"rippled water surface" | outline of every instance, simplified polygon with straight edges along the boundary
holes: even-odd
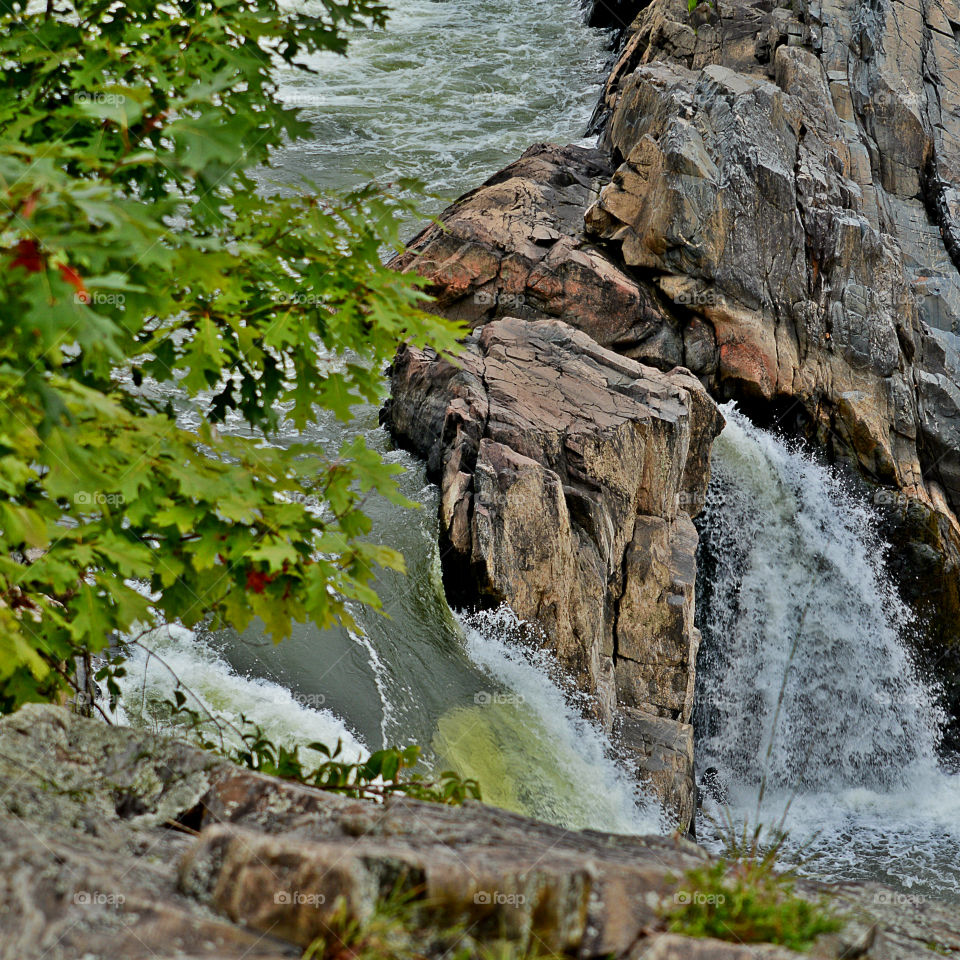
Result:
[[[474,187],[537,141],[572,142],[584,136],[609,56],[606,32],[585,28],[578,0],[402,0],[394,4],[387,29],[356,32],[347,58],[327,54],[310,61],[314,76],[290,71],[282,75],[282,96],[289,104],[301,106],[316,136],[287,150],[280,161],[287,176],[303,172],[327,189],[338,190],[370,180],[387,181],[406,176],[421,180],[428,191],[448,200]],[[440,211],[441,200],[426,204],[430,214]]]

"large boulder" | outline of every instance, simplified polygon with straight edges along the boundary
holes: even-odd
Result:
[[[463,196],[411,242],[405,252],[391,262],[397,270],[415,270],[429,280],[429,292],[436,298],[429,308],[473,327],[505,315],[529,319],[558,318],[582,330],[600,344],[639,360],[668,358],[669,367],[683,362],[680,331],[665,309],[657,292],[633,277],[585,235],[584,214],[612,173],[609,156],[599,150],[538,144],[478,188]]]
[[[593,696],[597,714],[608,727],[620,727],[640,754],[652,754],[650,779],[685,829],[693,814],[692,733],[689,726],[699,634],[694,625],[695,555],[698,537],[690,518],[703,502],[709,477],[709,448],[722,426],[722,417],[695,377],[680,367],[666,374],[606,350],[581,331],[559,321],[504,318],[477,328],[455,363],[428,352],[404,347],[395,360],[391,374],[392,397],[384,418],[396,438],[423,456],[441,488],[440,518],[446,588],[454,603],[510,606],[520,618],[540,624],[544,639],[581,690]],[[652,728],[620,723],[622,706],[664,721],[655,737],[647,736]]]
[[[619,165],[587,213],[588,236],[613,243],[628,274],[645,274],[682,309],[682,334],[699,345],[684,361],[719,398],[742,397],[754,410],[802,420],[806,432],[874,481],[895,486],[940,513],[951,516],[958,507],[956,424],[960,418],[960,377],[955,360],[960,302],[960,209],[954,184],[960,177],[960,105],[953,3],[876,4],[868,13],[854,0],[775,7],[737,0],[701,7],[691,16],[684,0],[654,0],[637,16],[604,91],[605,143]]]

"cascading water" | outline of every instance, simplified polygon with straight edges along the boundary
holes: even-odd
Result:
[[[424,506],[416,515],[379,501],[368,504],[377,537],[405,553],[409,574],[382,573],[376,586],[390,620],[359,608],[353,612],[364,634],[299,625],[289,639],[274,647],[255,626],[239,635],[196,636],[173,627],[159,632],[149,642],[208,705],[235,721],[242,712],[277,740],[297,743],[342,738],[351,750],[375,749],[383,744],[414,741],[426,747],[428,763],[480,777],[490,800],[564,825],[638,833],[657,829],[658,819],[614,761],[604,736],[583,720],[568,693],[547,677],[542,660],[506,641],[513,628],[506,613],[461,623],[447,606],[439,576],[436,488],[426,482],[422,465],[402,451],[391,450],[374,408],[366,407],[346,426],[329,417],[310,425],[297,440],[331,449],[358,432],[393,462],[406,466],[402,492]],[[595,104],[607,57],[604,32],[586,28],[577,0],[465,0],[456,4],[426,0],[397,0],[387,30],[355,30],[347,58],[323,54],[308,64],[313,73],[279,70],[282,98],[302,108],[316,136],[288,146],[265,179],[297,181],[303,173],[325,190],[343,191],[371,179],[419,178],[433,195],[428,214],[514,159],[537,138],[565,143],[582,137]],[[124,683],[127,702],[136,706],[144,693],[154,704],[172,696],[175,678],[159,661],[140,654]]]
[[[808,872],[837,879],[874,878],[935,892],[960,892],[960,780],[938,768],[937,743],[942,719],[934,692],[918,677],[906,648],[912,620],[884,571],[884,549],[871,508],[823,465],[758,428],[728,404],[726,428],[714,446],[712,483],[701,519],[700,618],[704,640],[699,657],[695,714],[698,771],[710,770],[713,796],[705,801],[700,833],[711,836],[710,816],[719,817],[719,801],[727,800],[736,817],[775,826],[783,816],[795,850],[804,846]]]
[[[960,783],[937,767],[935,698],[913,671],[903,640],[911,622],[882,571],[882,552],[869,509],[823,468],[728,410],[728,426],[714,448],[714,482],[704,515],[699,605],[704,636],[698,683],[698,769],[714,767],[736,817],[776,824],[785,810],[794,845],[815,858],[803,869],[828,878],[877,877],[922,892],[960,894]],[[416,741],[427,747],[428,762],[481,778],[490,801],[565,825],[635,833],[657,830],[658,819],[610,757],[609,742],[579,714],[575,700],[550,674],[547,661],[516,643],[514,620],[504,612],[467,619],[455,617],[444,600],[437,555],[436,492],[413,457],[391,449],[372,407],[346,427],[331,418],[312,424],[299,439],[332,448],[356,432],[404,467],[403,493],[424,505],[416,515],[379,502],[369,505],[377,537],[405,552],[409,573],[383,573],[376,585],[391,619],[356,610],[364,635],[302,626],[276,647],[256,630],[199,637],[175,627],[161,629],[149,642],[209,707],[235,722],[243,712],[278,741],[342,740],[352,756],[387,742]],[[538,138],[564,143],[581,137],[595,103],[606,57],[602,33],[584,28],[576,0],[399,0],[387,31],[357,31],[349,57],[320,57],[311,76],[280,75],[284,98],[304,108],[317,134],[278,155],[279,178],[297,179],[304,172],[323,187],[340,190],[374,178],[416,177],[447,198],[482,181]],[[141,654],[124,682],[127,707],[171,697],[175,681],[166,666]],[[719,816],[718,802],[706,799],[703,813]],[[701,815],[699,833],[710,842],[710,823]]]

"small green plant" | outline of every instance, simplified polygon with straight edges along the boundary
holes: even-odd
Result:
[[[670,931],[694,937],[712,937],[746,943],[769,942],[800,951],[806,950],[818,936],[838,931],[843,923],[830,912],[825,901],[812,901],[796,895],[794,876],[775,872],[772,861],[763,858],[755,861],[730,861],[722,859],[687,872],[684,887],[675,894],[675,903],[668,915]]]
[[[326,931],[311,943],[303,955],[303,960],[409,960],[425,960],[422,937],[417,937],[420,905],[416,900],[418,889],[402,891],[402,884],[398,883],[393,892],[377,903],[370,917],[362,922],[353,916],[345,899],[339,898],[331,914],[325,921]]]
[[[762,826],[758,824],[751,832],[745,823],[740,831],[728,815],[727,827],[723,834],[724,856],[710,864],[687,871],[683,885],[674,893],[674,902],[665,914],[671,931],[695,937],[712,937],[746,943],[765,942],[778,944],[800,951],[807,949],[819,935],[839,931],[843,922],[831,912],[825,899],[814,902],[795,893],[796,874],[794,869],[778,870],[778,860],[787,839],[787,831],[777,827],[764,841]]]
[[[201,713],[187,705],[187,695],[178,688],[174,693],[175,700],[164,702],[172,720],[183,722],[201,746],[225,755],[228,759],[246,768],[358,799],[381,799],[387,796],[402,795],[421,800],[457,805],[468,799],[481,800],[480,787],[476,780],[463,778],[454,771],[444,771],[432,779],[412,771],[420,759],[421,749],[417,744],[374,751],[364,762],[351,762],[343,758],[341,740],[332,750],[327,744],[312,742],[306,747],[326,757],[320,764],[312,765],[301,758],[299,746],[290,747],[274,743],[259,726],[242,715],[238,726]],[[230,728],[228,736],[224,736],[224,725]],[[211,737],[211,725],[216,731]]]

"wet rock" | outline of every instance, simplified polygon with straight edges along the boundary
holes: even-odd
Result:
[[[547,643],[580,689],[593,696],[597,714],[610,728],[622,705],[660,719],[677,730],[659,735],[651,779],[680,822],[688,826],[692,809],[692,758],[688,734],[699,634],[693,624],[697,534],[689,517],[702,505],[709,477],[709,449],[723,421],[697,380],[680,367],[667,375],[606,350],[583,333],[559,321],[505,318],[482,325],[469,339],[456,365],[434,355],[405,347],[391,369],[392,400],[384,418],[396,437],[424,457],[441,486],[440,515],[445,584],[455,603],[508,604],[520,618],[540,624]],[[665,770],[676,771],[677,783],[668,784]]]
[[[674,818],[673,824],[679,832],[686,833],[690,828],[695,812],[696,792],[693,778],[694,744],[693,727],[688,723],[680,723],[626,706],[621,709],[618,719],[617,741],[623,747],[623,757],[627,764],[632,764],[639,779],[650,782],[663,800],[665,810]]]

